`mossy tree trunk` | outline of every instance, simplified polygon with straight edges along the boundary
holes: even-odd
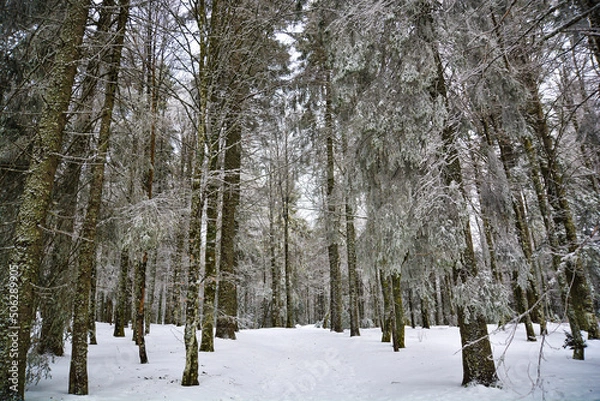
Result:
[[[236,213],[240,198],[241,137],[241,128],[239,120],[239,110],[234,110],[230,127],[228,131],[226,140],[224,165],[225,175],[223,193],[222,222],[222,228],[220,248],[220,277],[218,293],[218,313],[216,327],[216,337],[227,339],[236,339],[235,333],[238,329],[237,320],[237,292],[236,275],[237,259],[235,245],[235,240],[238,228]]]
[[[98,146],[96,150],[96,156],[92,168],[89,199],[82,229],[82,236],[85,240],[81,244],[78,263],[77,280],[73,316],[73,329],[72,351],[69,378],[69,394],[82,395],[88,395],[87,355],[88,347],[87,339],[90,320],[90,301],[92,273],[95,268],[96,258],[96,230],[101,205],[104,179],[104,168],[107,158],[111,128],[112,116],[116,95],[122,50],[126,26],[129,14],[129,0],[121,0],[119,4],[119,11],[117,19],[117,26],[112,49],[108,62],[108,68],[104,102],[101,113]]]
[[[60,45],[55,54],[53,68],[47,79],[47,88],[44,94],[44,107],[38,123],[29,171],[23,193],[14,234],[14,247],[10,256],[9,269],[9,279],[5,285],[5,305],[14,309],[10,311],[8,327],[4,327],[1,339],[6,344],[3,348],[0,393],[1,398],[7,400],[24,398],[26,363],[30,342],[31,325],[35,315],[35,287],[38,281],[43,240],[42,228],[46,223],[57,166],[62,145],[67,112],[71,98],[71,92],[74,81],[90,3],[88,0],[77,0],[70,3],[58,37]],[[15,372],[8,370],[16,367]]]
[[[554,212],[544,220],[553,233],[553,229],[549,225],[552,219],[555,227],[563,227],[565,231],[564,239],[555,237],[554,243],[572,255],[564,262],[557,260],[553,262],[558,266],[563,263],[565,281],[563,285],[564,297],[572,333],[575,339],[576,346],[574,350],[574,356],[583,358],[583,340],[579,338],[579,329],[587,330],[589,339],[600,339],[600,330],[594,309],[592,292],[588,278],[585,273],[579,252],[579,242],[575,222],[568,199],[562,171],[556,153],[555,141],[550,134],[541,102],[534,82],[529,76],[524,79],[530,94],[529,106],[528,110],[531,124],[536,135],[542,146],[544,158],[540,170],[545,181],[548,192],[547,199]],[[533,158],[533,146],[529,146],[528,151]],[[551,211],[546,208],[547,213]]]
[[[394,319],[394,312],[393,295],[391,281],[389,275],[381,267],[379,270],[379,276],[383,299],[382,330],[382,337],[381,342],[392,342],[392,335]]]
[[[392,273],[390,277],[393,300],[393,308],[394,314],[392,334],[393,340],[393,348],[396,353],[400,348],[405,348],[405,323],[404,310],[402,296],[401,273],[396,271]]]

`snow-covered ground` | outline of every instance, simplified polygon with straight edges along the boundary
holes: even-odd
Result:
[[[394,353],[390,344],[380,343],[380,329],[362,330],[359,338],[309,326],[286,329],[242,330],[236,341],[216,339],[215,353],[200,353],[200,386],[182,387],[180,382],[185,360],[182,327],[153,325],[146,341],[150,364],[139,365],[137,348],[131,340],[131,332],[124,338],[112,338],[112,327],[107,324],[97,324],[99,345],[90,347],[89,360],[90,396],[67,395],[69,355],[58,359],[52,367],[52,377],[29,387],[25,397],[29,401],[72,400],[117,401],[214,401],[218,400],[263,401],[284,401],[425,400],[470,401],[537,400],[600,401],[600,341],[589,341],[585,361],[571,360],[571,351],[561,348],[564,340],[563,326],[553,325],[549,337],[535,343],[526,342],[523,326],[509,327],[491,335],[494,353],[503,385],[501,389],[476,386],[465,388],[460,386],[462,375],[458,328],[439,326],[428,330],[406,328],[406,348]]]

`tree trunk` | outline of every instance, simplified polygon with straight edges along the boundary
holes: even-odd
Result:
[[[238,113],[234,113],[232,124],[227,133],[224,164],[225,174],[223,194],[222,224],[220,262],[220,279],[218,293],[218,306],[219,310],[216,327],[216,337],[236,340],[237,322],[237,314],[238,310],[236,276],[237,261],[235,243],[238,228],[236,213],[240,200],[241,137],[241,127],[238,120]]]
[[[42,323],[38,353],[42,354],[47,353],[57,356],[64,356],[64,335],[71,313],[70,301],[72,288],[73,264],[71,253],[76,245],[76,241],[70,236],[63,234],[56,234],[53,239],[50,266],[46,274],[42,274],[43,286],[47,288],[55,288],[50,295],[42,298],[40,304],[40,311],[42,318]],[[66,163],[64,175],[57,182],[54,192],[58,198],[58,211],[65,217],[59,218],[56,224],[56,229],[63,233],[73,233],[77,209],[77,194],[79,190],[81,168],[78,163]],[[88,140],[83,136],[75,136],[69,147],[70,154],[76,157],[83,157],[88,150]],[[76,132],[88,132],[88,130],[76,128]]]
[[[90,184],[89,201],[82,230],[82,237],[86,240],[82,241],[79,257],[76,292],[74,304],[72,352],[70,368],[69,394],[82,395],[88,395],[87,358],[88,346],[87,342],[89,322],[89,307],[92,273],[96,257],[96,227],[101,205],[104,177],[104,166],[106,162],[110,135],[110,129],[120,66],[121,53],[129,10],[129,0],[121,0],[116,33],[108,71],[104,103],[101,114],[99,137],[96,159],[92,169],[92,180]]]
[[[359,331],[360,322],[358,292],[358,279],[356,269],[357,269],[356,252],[355,242],[356,238],[354,222],[354,211],[348,200],[346,202],[346,230],[348,274],[349,288],[349,305],[350,327],[350,336],[360,336],[360,329]]]
[[[216,140],[212,140],[212,145],[209,144],[210,164],[208,181],[206,189],[206,242],[205,255],[204,292],[202,327],[200,351],[205,352],[214,352],[215,303],[216,299],[217,281],[216,251],[217,243],[218,190],[219,186],[216,177],[211,176],[217,174],[217,154],[216,149],[210,150],[210,149],[218,146]]]
[[[383,309],[384,309],[382,317],[382,337],[381,342],[391,342],[392,338],[392,325],[394,321],[394,305],[393,294],[390,281],[390,277],[385,275],[384,271],[380,268],[379,273],[380,282],[383,296]]]
[[[147,253],[144,253],[142,260],[137,262],[135,269],[136,293],[135,297],[136,317],[135,321],[136,323],[136,334],[135,341],[138,346],[140,362],[142,364],[148,363],[148,359],[146,351],[144,334],[145,308],[145,303],[146,287],[145,283],[146,275],[146,270],[148,261],[148,257]]]
[[[293,328],[295,323],[295,318],[293,296],[293,286],[292,281],[293,271],[290,260],[289,249],[289,224],[290,218],[289,205],[290,199],[289,170],[288,166],[289,162],[288,153],[288,136],[285,132],[284,155],[284,188],[282,188],[283,226],[284,233],[283,244],[284,267],[286,298],[286,328]]]
[[[115,323],[113,335],[115,337],[125,337],[125,333],[124,329],[127,325],[128,319],[126,312],[126,305],[128,297],[127,294],[127,282],[129,266],[129,257],[127,249],[121,250],[120,261],[120,265],[119,284],[117,296],[117,304],[115,310],[115,317],[114,321]]]
[[[179,229],[177,236],[177,246],[176,253],[173,260],[173,277],[170,291],[167,291],[167,301],[165,323],[178,326],[182,325],[182,320],[181,311],[182,307],[181,302],[182,282],[184,274],[182,265],[183,254],[185,251],[185,235],[183,229]]]
[[[96,306],[97,284],[97,273],[96,258],[94,258],[92,263],[90,275],[90,289],[89,312],[88,323],[89,345],[97,345],[96,330],[96,312],[97,304]]]
[[[513,293],[517,311],[520,315],[524,315],[521,321],[525,324],[527,341],[536,341],[527,293],[532,291],[536,286],[532,281],[532,277],[535,277],[533,255],[533,249],[531,243],[531,236],[529,232],[529,227],[526,221],[525,208],[521,191],[514,188],[519,186],[513,182],[514,180],[510,167],[517,163],[514,159],[515,150],[512,147],[510,139],[499,129],[495,127],[494,119],[492,116],[492,126],[494,126],[498,144],[500,151],[500,158],[503,164],[504,171],[510,186],[512,206],[514,211],[516,232],[528,269],[528,274],[527,287],[524,288],[520,285],[519,272],[514,270],[512,280]],[[541,309],[538,307],[535,308],[537,315],[542,315]]]
[[[555,154],[554,140],[550,134],[545,118],[542,105],[534,82],[529,79],[525,80],[531,95],[529,106],[529,112],[532,124],[536,134],[543,147],[546,159],[542,171],[551,195],[549,197],[550,203],[556,211],[553,217],[556,225],[562,225],[565,230],[565,237],[562,245],[569,253],[575,255],[565,262],[564,272],[568,288],[564,288],[565,296],[565,307],[571,308],[576,322],[570,322],[573,336],[577,336],[577,327],[587,331],[589,339],[600,339],[600,330],[593,306],[593,298],[587,276],[584,271],[579,253],[579,243],[575,223],[567,197],[563,176]],[[574,350],[574,355],[581,355],[583,360],[584,352],[582,348]]]
[[[462,385],[474,383],[491,386],[495,385],[498,380],[485,319],[479,311],[469,310],[469,304],[456,305],[462,345],[463,375]],[[447,91],[442,63],[435,39],[431,35],[434,30],[430,4],[420,1],[422,14],[419,16],[418,23],[421,38],[430,47],[437,72],[435,79],[429,89],[433,100],[442,99],[448,110]],[[461,199],[454,199],[462,209],[467,209],[465,190],[463,185],[461,160],[456,147],[456,133],[447,121],[441,135],[446,163],[443,171],[445,183],[449,188],[458,185],[460,191],[457,195]],[[453,270],[454,279],[457,284],[467,284],[478,275],[472,236],[468,214],[467,217],[456,216],[455,223],[461,227],[466,247],[461,251],[461,261],[454,261]],[[465,319],[467,310],[469,318]]]
[[[186,297],[185,298],[185,306],[186,307],[184,337],[186,356],[185,366],[181,382],[183,386],[192,386],[199,385],[198,376],[198,342],[196,333],[199,326],[199,300],[202,230],[202,216],[204,205],[202,185],[202,173],[204,162],[204,121],[201,116],[199,123],[197,145],[192,184],[192,199],[189,234],[189,265]]]
[[[281,327],[280,300],[280,286],[281,276],[279,265],[278,267],[276,256],[276,239],[274,215],[275,204],[272,185],[273,179],[273,174],[271,171],[269,178],[269,237],[268,235],[269,258],[271,274],[271,327]]]
[[[325,112],[326,150],[327,160],[326,175],[327,179],[326,186],[326,202],[327,206],[326,217],[326,224],[330,273],[330,300],[331,330],[337,332],[343,332],[342,320],[343,308],[341,285],[341,271],[337,236],[336,211],[336,207],[334,195],[335,179],[335,172],[334,168],[335,164],[334,153],[333,113],[331,81],[331,73],[327,72],[325,88],[326,93],[325,98],[326,103]]]
[[[392,331],[393,335],[393,348],[395,352],[398,352],[400,348],[405,348],[405,335],[404,312],[402,296],[401,275],[398,271],[391,274],[391,287],[393,298],[394,322]]]
[[[45,224],[47,214],[63,139],[63,133],[79,56],[79,47],[82,41],[89,7],[89,0],[80,0],[70,3],[58,38],[60,46],[55,55],[53,68],[48,77],[47,89],[44,94],[44,107],[40,117],[28,175],[25,185],[14,234],[14,247],[10,256],[8,281],[5,285],[5,301],[3,309],[14,307],[10,312],[9,327],[3,328],[2,339],[6,345],[3,349],[0,395],[3,399],[23,398],[25,389],[27,354],[29,349],[31,327],[35,314],[35,294],[34,289],[38,281],[43,240],[42,228]],[[16,372],[11,371],[16,366]]]
[[[147,297],[147,304],[145,310],[145,333],[146,335],[150,333],[150,324],[157,321],[154,319],[153,308],[155,296],[156,284],[157,262],[157,255],[158,251],[155,249],[153,252],[153,256],[151,262],[151,268],[150,273],[148,290]]]

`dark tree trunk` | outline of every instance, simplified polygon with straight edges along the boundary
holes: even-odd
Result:
[[[125,328],[128,324],[128,316],[126,313],[126,305],[128,297],[127,294],[127,287],[129,264],[129,256],[127,250],[121,250],[120,263],[119,284],[115,312],[115,322],[113,336],[118,337],[125,337]]]
[[[211,176],[217,174],[217,154],[218,140],[213,139],[209,145],[210,165],[208,174],[209,174],[205,197],[206,201],[206,237],[205,260],[205,269],[203,281],[204,285],[204,295],[202,325],[202,333],[200,349],[201,352],[214,352],[215,303],[216,299],[217,283],[217,262],[216,258],[217,236],[218,196],[219,186],[217,182],[217,178]]]
[[[393,298],[394,321],[392,330],[393,338],[393,348],[396,353],[401,348],[405,348],[405,333],[404,310],[402,296],[401,275],[398,271],[391,274],[391,287]]]
[[[325,88],[326,92],[325,97],[326,104],[325,109],[326,151],[327,158],[326,175],[327,179],[326,186],[326,200],[327,206],[326,217],[328,252],[330,271],[330,302],[331,330],[337,332],[343,332],[342,320],[343,308],[341,285],[341,271],[338,244],[337,236],[336,211],[336,206],[334,197],[335,177],[334,141],[333,110],[333,97],[331,85],[331,74],[327,72]]]
[[[379,273],[380,283],[382,291],[383,297],[383,304],[382,327],[382,342],[391,342],[392,338],[392,326],[394,322],[394,305],[393,294],[391,286],[390,277],[385,275],[385,273],[380,269]]]
[[[142,260],[137,262],[135,269],[136,293],[135,299],[136,313],[136,336],[135,341],[138,346],[140,362],[142,364],[148,363],[148,359],[146,350],[144,334],[145,310],[145,303],[146,287],[145,283],[148,258],[147,253],[144,253]]]
[[[45,225],[51,199],[51,195],[63,139],[63,133],[79,56],[79,49],[83,37],[90,1],[80,0],[70,3],[58,37],[60,46],[55,55],[53,68],[47,79],[47,88],[44,94],[44,107],[38,123],[36,139],[33,148],[33,155],[25,185],[14,234],[15,242],[10,257],[8,280],[5,284],[5,298],[3,310],[13,306],[13,300],[18,299],[14,304],[17,309],[9,320],[9,326],[14,328],[9,333],[7,327],[3,329],[1,338],[4,342],[1,373],[0,397],[7,400],[24,397],[27,356],[30,344],[31,325],[35,315],[35,294],[34,289],[38,281],[43,240],[42,229]],[[16,377],[7,370],[17,365]],[[13,346],[13,339],[18,337],[16,350]]]
[[[225,175],[223,198],[220,264],[220,279],[218,293],[218,304],[219,312],[216,327],[216,337],[227,339],[236,339],[235,333],[238,329],[237,320],[237,309],[238,311],[236,276],[237,261],[235,243],[238,227],[236,219],[236,213],[240,198],[241,137],[241,128],[238,121],[234,120],[227,135],[224,165]],[[231,119],[238,119],[238,113],[233,113],[236,115]]]
[[[349,290],[349,305],[350,327],[350,336],[360,336],[360,332],[359,328],[360,324],[359,303],[358,295],[359,296],[356,254],[356,249],[355,244],[356,238],[354,222],[354,212],[351,205],[346,200],[346,231],[348,272]]]
[[[110,135],[110,129],[120,66],[121,53],[129,11],[129,0],[120,0],[117,30],[108,68],[104,103],[101,114],[99,138],[96,159],[92,169],[92,179],[90,183],[89,201],[82,230],[82,237],[86,239],[82,242],[79,257],[76,291],[74,304],[72,352],[70,369],[69,388],[69,394],[82,395],[88,395],[87,356],[88,347],[87,340],[90,321],[89,314],[92,272],[95,267],[96,253],[96,228],[101,205],[104,177],[104,166],[106,162]]]

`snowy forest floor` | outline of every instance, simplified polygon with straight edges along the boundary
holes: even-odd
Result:
[[[568,325],[550,325],[550,335],[533,343],[525,341],[524,326],[509,326],[492,334],[491,338],[502,388],[486,388],[482,386],[460,387],[462,375],[459,333],[456,327],[438,326],[428,330],[406,328],[406,348],[394,353],[390,344],[380,342],[380,329],[363,329],[359,338],[309,326],[286,329],[241,330],[236,341],[216,339],[215,353],[200,353],[200,386],[182,387],[180,382],[185,360],[183,328],[170,325],[152,325],[150,334],[145,338],[150,364],[140,366],[137,348],[131,340],[131,331],[127,330],[125,338],[113,338],[111,325],[98,323],[98,345],[90,346],[89,357],[90,396],[67,395],[70,348],[65,357],[57,358],[51,369],[52,377],[30,386],[26,394],[27,401],[73,400],[114,401],[198,401],[234,400],[245,401],[296,400],[300,401],[409,400],[483,401],[526,400],[600,401],[600,341],[588,341],[585,361],[571,360],[572,350],[562,348]],[[489,325],[490,333],[497,327]]]

